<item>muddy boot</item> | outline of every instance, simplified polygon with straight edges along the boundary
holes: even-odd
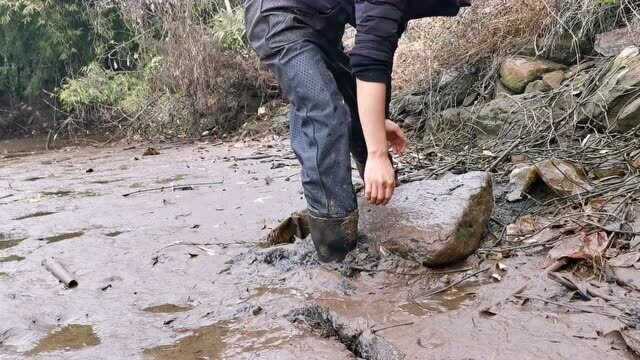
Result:
[[[345,218],[322,218],[309,214],[310,233],[320,261],[324,263],[337,262],[342,262],[345,258],[347,254],[355,248],[357,244],[358,224],[358,211],[356,210]]]

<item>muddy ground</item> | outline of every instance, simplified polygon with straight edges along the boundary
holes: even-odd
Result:
[[[536,301],[521,301],[511,296],[518,291],[543,298],[568,299],[568,290],[547,279],[543,272],[544,252],[531,251],[501,261],[507,266],[501,282],[491,278],[495,262],[474,256],[465,263],[445,269],[427,269],[390,257],[373,257],[364,236],[357,255],[358,269],[333,269],[318,264],[308,238],[291,245],[265,249],[258,246],[271,228],[293,211],[304,208],[298,174],[299,169],[284,140],[271,140],[259,143],[203,143],[156,146],[159,155],[143,156],[146,146],[71,147],[31,154],[29,144],[0,143],[0,190],[0,359],[323,359],[561,359],[634,359],[633,353],[602,335],[622,327],[617,320],[601,315],[577,312]],[[75,274],[80,286],[66,290],[40,263],[53,256]],[[426,296],[432,289],[451,283],[477,269],[492,269],[434,296]],[[493,304],[491,317],[479,311]]]

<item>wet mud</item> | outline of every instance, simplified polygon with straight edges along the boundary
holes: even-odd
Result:
[[[0,309],[13,309],[0,312],[0,358],[5,359],[353,359],[537,359],[635,359],[629,349],[613,347],[603,335],[620,327],[619,322],[601,315],[577,313],[539,302],[515,300],[511,295],[526,285],[526,293],[548,298],[569,296],[567,290],[546,278],[543,272],[544,255],[534,252],[501,260],[508,268],[496,282],[489,271],[433,296],[431,291],[453,283],[472,268],[495,267],[495,261],[472,256],[465,262],[445,269],[429,269],[376,251],[375,240],[362,237],[349,267],[332,267],[318,264],[310,238],[266,249],[259,246],[272,228],[304,204],[296,166],[272,166],[292,157],[286,139],[267,142],[211,144],[207,143],[154,146],[161,154],[142,157],[147,146],[73,147],[0,159],[0,197],[11,195],[0,207],[0,259],[22,259],[0,262]],[[78,278],[79,287],[67,290],[41,266],[43,259],[54,257]],[[479,311],[491,305],[494,316],[485,316]],[[501,218],[513,217],[513,212],[503,211]],[[123,197],[133,190],[150,190]],[[69,194],[42,195],[62,190]],[[21,181],[41,176],[37,181]]]
[[[100,342],[99,338],[96,336],[91,326],[87,325],[70,324],[60,329],[54,329],[45,337],[41,339],[33,349],[26,353],[26,355],[32,356],[47,352],[76,350],[92,346],[98,345]]]

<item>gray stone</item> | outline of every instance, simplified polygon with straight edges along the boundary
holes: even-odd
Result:
[[[482,172],[473,172],[462,175],[453,176],[440,180],[430,180],[411,183],[398,188],[391,203],[384,207],[376,207],[362,204],[360,224],[363,232],[373,241],[377,248],[429,266],[442,266],[463,260],[473,253],[479,248],[494,206],[492,180],[490,174]]]
[[[603,33],[597,35],[595,40],[594,49],[603,56],[617,56],[621,51],[630,46],[636,46],[640,45],[640,31],[626,27],[624,28],[618,29]]]
[[[610,130],[621,131],[628,131],[640,124],[640,105],[637,101],[640,84],[640,50],[636,47],[627,47],[614,60],[607,64],[608,72],[602,76],[601,85],[597,90],[584,104],[581,108],[581,115],[587,118],[595,119],[601,122],[603,126]]]
[[[565,71],[559,70],[547,73],[543,75],[542,80],[546,86],[547,85],[550,89],[556,89],[560,88],[562,84],[566,77]]]
[[[542,80],[537,80],[530,82],[527,86],[524,93],[546,92],[551,90],[552,88]]]

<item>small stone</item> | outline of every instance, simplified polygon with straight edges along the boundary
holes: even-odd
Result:
[[[562,83],[565,79],[565,72],[561,70],[557,70],[559,71],[554,71],[547,73],[543,75],[542,80],[550,89],[557,89],[561,87]]]
[[[500,80],[505,87],[514,92],[521,94],[529,83],[539,78],[544,74],[553,71],[566,69],[566,66],[546,60],[523,56],[515,56],[506,58],[500,67]]]
[[[530,94],[528,93],[542,92],[546,92],[552,89],[551,87],[542,80],[536,80],[531,82],[526,86],[525,93]]]
[[[257,306],[252,309],[252,315],[256,316],[260,314],[261,312],[262,314],[263,308],[261,306]]]

